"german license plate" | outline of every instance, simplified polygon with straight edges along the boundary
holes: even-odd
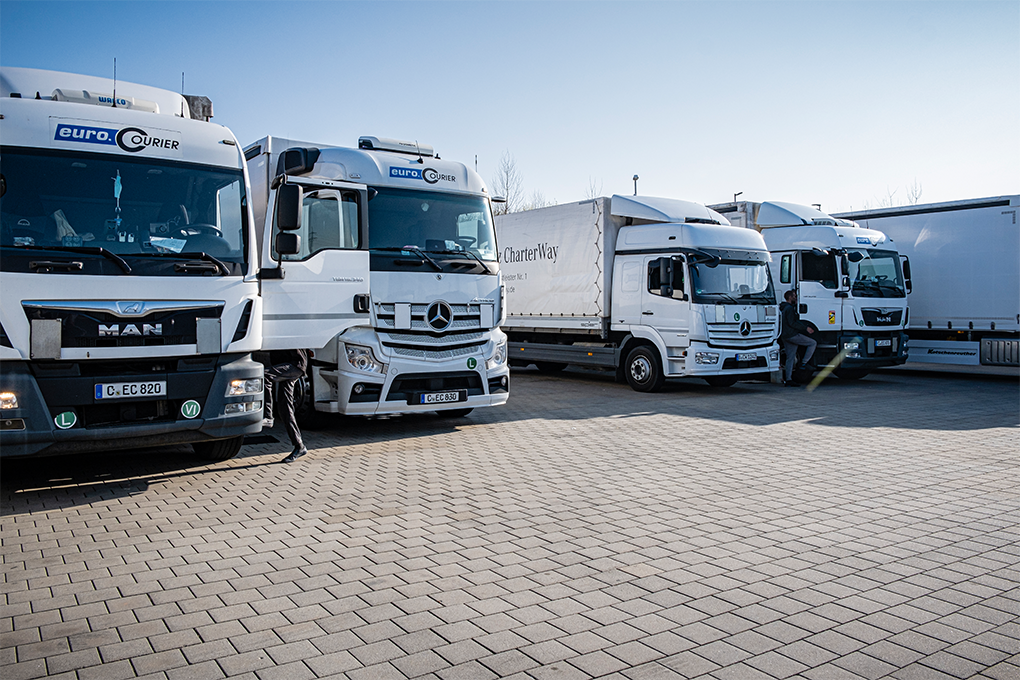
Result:
[[[423,393],[419,395],[419,404],[441,404],[457,402],[466,400],[466,392],[462,390],[460,391],[437,392],[431,393]]]
[[[737,362],[753,362],[757,361],[757,353],[739,353],[737,356]]]
[[[147,397],[158,397],[166,395],[166,381],[149,381],[147,382],[128,382],[95,384],[95,400]]]
[[[876,347],[887,347],[891,346],[891,339],[876,339],[875,343]]]

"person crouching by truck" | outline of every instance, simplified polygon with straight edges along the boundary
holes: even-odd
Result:
[[[295,385],[307,370],[309,357],[306,349],[293,350],[271,351],[270,356],[272,366],[266,369],[264,374],[267,382],[265,389],[264,427],[272,427],[274,419],[273,388],[278,385],[280,389],[280,412],[293,448],[292,452],[280,462],[290,463],[307,454],[297,422],[295,396]]]
[[[798,296],[795,290],[789,290],[784,294],[785,302],[780,304],[781,320],[781,332],[780,337],[785,349],[785,374],[784,385],[796,387],[800,385],[793,380],[793,371],[797,358],[798,347],[802,346],[806,347],[803,362],[799,368],[807,369],[818,343],[807,335],[814,333],[814,329],[801,321],[797,307]]]

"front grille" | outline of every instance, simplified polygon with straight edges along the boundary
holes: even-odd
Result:
[[[469,330],[482,329],[481,320],[481,304],[449,304],[453,314],[453,321],[443,333]],[[396,329],[396,305],[392,303],[375,303],[377,326],[379,331],[391,331]],[[411,304],[411,332],[434,333],[437,332],[427,324],[425,317],[428,304]]]
[[[735,358],[729,358],[724,360],[722,368],[725,370],[744,369],[753,368],[768,368],[767,359],[763,356],[759,356],[753,361],[739,361]]]
[[[478,346],[471,346],[454,348],[443,350],[427,350],[404,347],[396,347],[390,346],[394,355],[407,358],[430,360],[446,360],[478,353]]]
[[[767,346],[773,341],[774,325],[770,323],[752,323],[750,335],[744,336],[740,335],[740,323],[715,323],[708,325],[708,336],[710,346],[728,348],[749,348]]]
[[[138,316],[124,316],[102,309],[73,309],[24,303],[25,314],[29,320],[61,320],[61,348],[100,348],[154,346],[177,346],[197,343],[197,322],[198,318],[219,319],[223,310],[223,305],[174,309],[155,310],[147,314]]]
[[[466,390],[469,396],[484,395],[484,386],[480,376],[475,372],[460,372],[458,373],[428,374],[408,374],[401,376],[394,380],[386,397],[386,401],[408,401],[415,393]]]
[[[865,324],[869,326],[879,326],[900,325],[903,311],[899,309],[889,310],[873,308],[862,308],[861,311]]]

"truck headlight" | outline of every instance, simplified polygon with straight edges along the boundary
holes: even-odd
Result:
[[[229,403],[224,406],[224,415],[237,415],[261,410],[263,405],[263,401],[254,401],[250,402]]]
[[[717,364],[720,356],[719,353],[711,352],[695,352],[695,364]]]
[[[507,356],[507,343],[501,343],[496,346],[495,351],[486,364],[487,369],[492,370],[497,368],[506,362]]]
[[[225,396],[242,396],[248,394],[261,393],[263,390],[263,380],[260,378],[252,379],[238,379],[230,381]]]
[[[780,353],[780,349],[771,349],[769,352],[769,360],[774,362],[779,360]]]
[[[17,396],[14,392],[4,391],[6,392],[0,392],[0,409],[15,409],[19,408]]]
[[[843,342],[843,349],[848,351],[853,350],[858,350],[860,347],[860,343],[856,341],[852,341],[848,342]]]
[[[348,363],[354,368],[361,371],[380,374],[385,373],[386,365],[375,358],[371,348],[362,346],[345,344],[345,352]]]

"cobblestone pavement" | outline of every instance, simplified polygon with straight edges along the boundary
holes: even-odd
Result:
[[[179,678],[523,679],[800,678],[1020,678],[1020,390],[1015,379],[884,373],[855,382],[829,381],[813,392],[753,382],[718,390],[699,382],[671,383],[662,394],[639,394],[597,373],[569,372],[556,378],[518,370],[509,405],[453,420],[422,416],[376,421],[339,419],[307,437],[311,454],[290,466],[277,463],[289,449],[281,427],[269,433],[280,442],[247,445],[237,459],[212,465],[197,464],[187,447],[76,458],[5,462],[2,469],[0,675],[6,680],[45,676],[82,679]]]

